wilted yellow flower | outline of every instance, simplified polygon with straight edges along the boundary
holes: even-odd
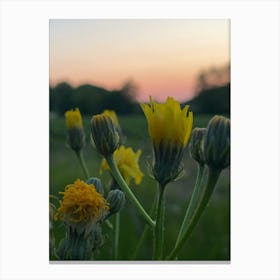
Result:
[[[66,186],[65,191],[59,193],[64,195],[59,207],[57,215],[63,220],[70,223],[80,223],[89,224],[94,223],[98,221],[108,213],[109,209],[109,205],[100,193],[98,193],[93,184],[89,185],[83,181],[78,178],[74,183]]]
[[[83,126],[82,121],[82,117],[80,112],[78,108],[74,109],[76,110],[69,110],[65,112],[65,116],[66,124],[67,128],[70,129],[75,127],[82,128]]]
[[[138,161],[140,156],[142,152],[143,151],[139,150],[135,153],[132,149],[133,148],[126,148],[122,145],[114,152],[113,156],[116,163],[120,172],[124,178],[127,183],[129,184],[131,178],[133,178],[135,182],[135,184],[140,184],[142,180],[143,174],[141,170],[140,169]],[[106,160],[104,158],[101,163],[100,171],[100,175],[104,170],[110,170]]]
[[[150,104],[141,104],[141,107],[147,119],[149,132],[154,148],[154,160],[152,170],[155,178],[161,186],[165,186],[169,182],[177,179],[183,170],[182,165],[182,160],[184,149],[188,142],[191,134],[193,122],[193,116],[192,112],[188,112],[189,107],[187,104],[182,110],[179,103],[180,102],[174,100],[172,97],[168,97],[165,104],[158,104],[150,98]]]
[[[154,101],[150,97],[150,104],[140,104],[148,121],[149,133],[152,140],[153,144],[158,145],[162,142],[166,143],[170,142],[181,146],[185,146],[188,142],[192,129],[193,121],[193,116],[192,112],[188,112],[189,106],[187,105],[181,110],[179,102],[174,100],[172,97],[168,97],[165,104],[159,104]]]

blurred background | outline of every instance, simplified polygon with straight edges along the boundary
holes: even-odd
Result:
[[[181,105],[190,104],[190,110],[194,112],[194,127],[206,127],[209,120],[217,113],[230,118],[230,20],[146,20],[50,20],[50,85],[49,89],[50,99],[50,194],[60,197],[58,193],[78,178],[85,179],[75,154],[66,144],[66,129],[64,117],[65,111],[74,108],[79,108],[82,114],[87,143],[84,154],[91,176],[101,177],[105,185],[111,181],[108,173],[98,174],[102,157],[91,146],[89,140],[89,124],[91,116],[107,109],[113,110],[117,113],[126,141],[125,145],[130,146],[136,151],[141,148],[140,167],[145,175],[141,184],[137,186],[131,182],[131,188],[147,210],[151,207],[156,191],[156,183],[149,177],[146,162],[151,160],[152,148],[148,134],[147,123],[139,105],[140,102],[148,102],[150,96],[160,102],[171,96],[180,101]],[[179,256],[179,260],[230,260],[230,170],[226,169],[222,172],[214,193],[206,210]],[[197,168],[196,163],[190,158],[188,148],[184,157],[185,174],[183,178],[168,185],[166,195],[166,214],[165,247],[166,253],[170,252],[174,244],[195,183]],[[120,247],[119,254],[120,260],[150,260],[152,249],[152,235],[150,231],[136,257],[135,248],[145,226],[143,220],[127,200],[126,206],[121,213]],[[98,257],[99,260],[112,260],[112,232],[104,225],[104,232],[107,239]],[[62,223],[55,222],[54,229],[57,245],[63,236],[64,230]],[[51,201],[58,205],[58,201]]]

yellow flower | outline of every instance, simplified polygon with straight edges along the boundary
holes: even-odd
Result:
[[[96,191],[95,186],[91,184],[89,185],[83,181],[78,178],[74,183],[66,186],[65,191],[60,193],[64,195],[59,207],[57,215],[63,220],[70,223],[74,224],[79,223],[89,224],[93,224],[98,221],[108,213],[109,209],[109,205],[103,197],[103,196]]]
[[[76,152],[80,152],[81,150],[85,145],[85,135],[82,122],[82,117],[78,108],[74,109],[76,110],[70,110],[65,113],[65,118],[66,124],[68,131],[68,136],[67,141],[70,147]]]
[[[116,111],[110,110],[104,110],[103,114],[104,114],[112,118],[113,122],[115,126],[119,127],[119,124],[117,116],[115,112]]]
[[[74,109],[76,110],[69,110],[65,112],[66,125],[68,129],[75,128],[75,127],[80,128],[82,128],[83,127],[81,114],[78,108]]]
[[[146,117],[148,124],[149,133],[152,140],[154,151],[154,160],[152,170],[155,178],[163,188],[168,183],[177,179],[183,171],[182,160],[184,150],[189,140],[191,134],[193,122],[193,116],[192,112],[188,112],[189,107],[187,104],[182,110],[179,103],[180,102],[174,100],[172,97],[168,97],[165,104],[158,104],[150,98],[150,104],[141,104],[141,107]]]
[[[139,150],[135,153],[132,149],[133,148],[125,148],[122,144],[114,153],[113,155],[119,170],[122,175],[127,183],[129,184],[131,178],[134,178],[135,184],[140,184],[142,180],[143,174],[141,170],[140,169],[138,161],[140,156],[142,152],[143,151]],[[105,159],[103,159],[101,163],[100,171],[100,175],[104,170],[110,170],[110,169]]]
[[[185,146],[188,142],[192,130],[193,120],[193,116],[192,112],[188,112],[189,106],[187,105],[181,110],[179,102],[174,100],[172,97],[168,97],[165,104],[158,104],[150,98],[150,104],[141,104],[141,107],[146,117],[148,122],[149,132],[151,138],[154,145],[158,145],[162,142],[166,143],[170,142],[181,146]]]

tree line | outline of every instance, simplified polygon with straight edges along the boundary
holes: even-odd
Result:
[[[83,115],[91,115],[100,113],[106,109],[110,109],[115,110],[118,115],[126,114],[141,113],[141,109],[135,98],[137,97],[138,91],[137,87],[133,81],[127,81],[120,89],[112,90],[112,91],[92,85],[86,84],[75,88],[65,82],[59,84],[54,87],[50,87],[50,111],[62,116],[67,110],[78,107]],[[230,65],[228,64],[221,67],[214,67],[201,71],[196,80],[196,96],[191,100],[186,101],[182,104],[189,104],[193,113],[230,114]]]
[[[82,85],[75,88],[66,82],[62,82],[53,87],[49,88],[49,99],[50,112],[53,112],[59,115],[63,115],[67,110],[78,107],[83,115],[90,115],[100,113],[106,109],[113,109],[119,114],[128,114],[140,112],[139,106],[135,99],[136,93],[136,89],[134,84],[130,82],[126,83],[122,88],[110,91],[103,88],[88,84]]]

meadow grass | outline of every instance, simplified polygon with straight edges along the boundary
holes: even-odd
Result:
[[[230,172],[227,168],[222,173],[209,204],[192,234],[179,255],[179,260],[230,260]],[[64,190],[65,186],[73,182],[78,178],[85,180],[83,173],[75,154],[66,144],[66,130],[64,118],[50,118],[50,194],[62,198],[58,193]],[[129,115],[127,116],[119,116],[119,121],[125,136],[125,146],[131,146],[134,150],[141,149],[140,166],[145,175],[141,184],[137,187],[132,181],[131,188],[146,210],[150,210],[157,188],[155,181],[150,177],[146,162],[152,160],[152,149],[148,133],[147,124],[143,115]],[[187,150],[184,157],[185,172],[183,178],[168,185],[166,192],[166,218],[164,252],[168,255],[174,244],[195,183],[197,168],[196,163],[191,159]],[[133,206],[127,200],[125,208],[121,211],[121,218],[119,260],[131,260],[137,243],[145,226],[145,222]],[[90,116],[83,117],[87,143],[84,152],[84,156],[91,176],[101,177],[106,189],[110,183],[110,176],[107,172],[100,175],[99,170],[101,157],[92,147],[89,140],[89,128]],[[104,225],[103,227],[106,240],[96,260],[112,260],[112,231]],[[152,232],[149,231],[138,256],[135,260],[151,260],[152,252]],[[194,127],[206,127],[212,115],[195,115],[194,120]],[[54,222],[54,231],[57,246],[64,233],[64,225],[60,222]],[[58,200],[51,201],[58,206]]]

